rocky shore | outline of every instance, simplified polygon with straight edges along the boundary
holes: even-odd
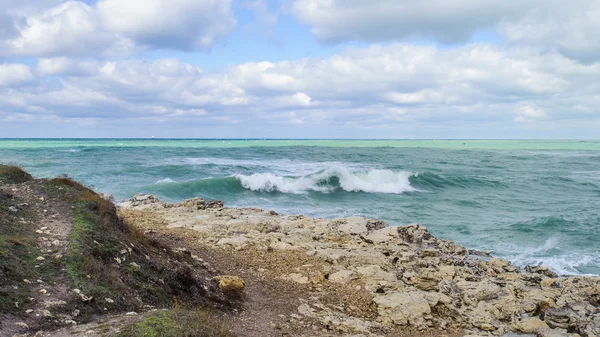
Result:
[[[248,208],[225,208],[220,201],[206,202],[198,197],[179,204],[163,203],[153,196],[140,195],[118,205],[120,216],[144,230],[150,236],[159,231],[181,236],[181,244],[218,254],[240,258],[239,271],[255,275],[257,280],[269,280],[301,290],[290,295],[289,303],[294,303],[292,312],[281,312],[281,322],[273,325],[274,330],[297,331],[294,335],[317,336],[325,335],[370,336],[420,335],[485,336],[600,336],[600,278],[590,276],[560,277],[544,266],[520,268],[507,261],[494,258],[483,252],[470,251],[455,243],[436,238],[424,227],[417,224],[394,228],[381,221],[356,217],[330,220],[296,215],[280,215],[275,212]]]

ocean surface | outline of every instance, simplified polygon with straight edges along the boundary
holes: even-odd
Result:
[[[56,140],[0,139],[0,163],[17,163],[39,178],[66,174],[120,200],[128,198],[139,192],[156,194],[161,200],[174,202],[189,198],[222,199],[230,207],[258,207],[284,213],[330,218],[360,216],[385,220],[392,225],[423,224],[436,236],[457,242],[469,248],[484,250],[520,265],[543,263],[561,274],[600,274],[600,141],[398,140],[134,140],[126,139]]]

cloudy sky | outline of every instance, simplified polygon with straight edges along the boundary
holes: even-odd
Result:
[[[596,0],[376,0],[85,0],[0,0],[0,137],[66,137],[329,138],[600,138],[600,1]]]

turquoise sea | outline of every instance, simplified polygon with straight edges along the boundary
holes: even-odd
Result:
[[[382,219],[393,225],[420,223],[426,226],[437,236],[458,242],[469,248],[485,250],[521,265],[542,263],[563,274],[600,274],[600,141],[394,140],[228,140],[54,139],[0,139],[0,162],[20,164],[37,177],[51,177],[66,174],[120,200],[141,192],[157,194],[164,201],[178,201],[193,197],[224,200],[227,206],[237,207],[252,206],[281,212],[331,218],[351,216],[363,216]]]

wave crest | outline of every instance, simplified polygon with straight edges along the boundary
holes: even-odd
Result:
[[[316,173],[299,177],[288,177],[280,176],[270,173],[257,173],[250,175],[235,175],[244,188],[254,191],[267,192],[275,192],[301,194],[311,191],[326,193],[342,190],[349,192],[358,192],[377,193],[400,194],[407,192],[419,191],[412,187],[409,180],[412,174],[404,171],[379,170],[375,170],[352,172],[343,167],[329,169]]]

